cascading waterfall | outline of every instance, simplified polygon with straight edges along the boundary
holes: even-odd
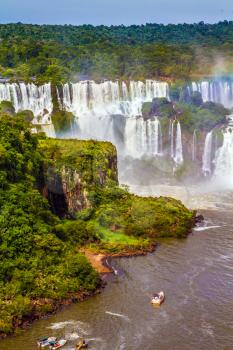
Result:
[[[93,138],[99,140],[107,140],[112,142],[118,146],[113,125],[117,120],[121,121],[118,125],[118,134],[121,132],[125,141],[124,153],[139,157],[144,154],[153,155],[159,155],[162,151],[162,136],[160,124],[157,118],[146,121],[141,117],[143,103],[149,101],[156,97],[168,97],[168,84],[164,82],[159,82],[151,80],[146,80],[145,82],[137,81],[131,81],[127,84],[126,82],[110,81],[105,81],[101,83],[97,83],[93,81],[81,81],[77,83],[64,84],[61,91],[57,90],[59,103],[61,104],[62,108],[73,113],[78,119],[79,132],[77,136],[80,138]],[[126,119],[122,123],[122,117]]]
[[[194,161],[195,163],[196,159],[196,155],[197,141],[196,128],[193,133],[192,144],[192,161]]]
[[[182,139],[182,135],[181,128],[179,120],[177,123],[176,136],[176,140],[175,153],[174,160],[177,165],[181,165],[183,162],[183,154]]]
[[[211,175],[212,171],[212,154],[213,136],[213,132],[211,131],[207,133],[205,140],[203,156],[202,161],[202,170],[204,174],[204,176],[208,176]]]
[[[215,161],[215,165],[214,178],[216,179],[220,179],[220,181],[226,181],[232,185],[233,185],[233,135],[232,131],[229,127],[224,133],[224,138],[222,147],[217,151]]]
[[[193,91],[198,91],[201,93],[203,101],[205,102],[210,101],[223,104],[224,106],[228,108],[232,108],[233,106],[233,81],[227,80],[228,81],[221,80],[217,80],[215,81],[211,81],[193,82],[191,86],[188,90],[190,94]]]
[[[170,146],[170,155],[171,157],[177,165],[181,165],[183,162],[183,153],[182,138],[182,134],[181,129],[180,122],[175,120],[170,120],[169,125]],[[176,125],[176,134],[175,131],[175,123]]]
[[[169,128],[170,140],[171,140],[170,153],[171,158],[174,158],[175,154],[174,156],[174,125],[175,121],[170,120]]]
[[[51,92],[51,87],[50,83],[45,84],[37,87],[34,83],[29,84],[21,83],[18,84],[14,83],[0,83],[0,101],[11,101],[14,107],[16,112],[24,110],[31,110],[35,117],[41,117],[40,122],[41,124],[49,122],[49,117],[53,109],[53,106]],[[34,122],[38,122],[35,119]]]
[[[97,83],[93,81],[83,81],[76,83],[64,84],[62,94],[58,93],[58,97],[64,109],[72,112],[78,117],[92,113],[92,115],[96,115],[98,116],[119,114],[127,116],[136,116],[142,114],[142,106],[143,102],[150,101],[156,97],[160,98],[164,97],[168,97],[168,84],[165,82],[159,82],[151,80],[146,80],[145,82],[137,81],[130,81],[129,86],[124,82],[121,83],[117,81],[106,81],[101,83]]]
[[[221,185],[225,187],[233,187],[233,134],[232,130],[233,124],[233,115],[229,117],[228,116],[229,125],[223,133],[223,143],[221,147],[217,150],[215,157],[214,164],[215,162],[215,167],[213,177],[214,181],[218,182]]]
[[[162,133],[161,126],[160,122],[158,118],[153,119],[155,120],[148,120],[147,123],[147,132],[148,136],[147,137],[148,141],[147,144],[147,153],[150,155],[159,156],[157,155],[162,155]]]
[[[131,117],[126,119],[125,136],[125,141],[126,151],[125,149],[126,154],[130,155],[136,158],[140,158],[143,155],[158,156],[162,155],[162,134],[160,122],[157,117],[151,120],[145,120],[141,117]]]
[[[144,102],[150,102],[155,98],[169,98],[168,83],[151,80],[146,80],[145,82],[139,81],[122,82],[116,81],[106,81],[99,83],[92,81],[81,81],[77,83],[68,83],[57,89],[58,103],[61,109],[73,112],[77,117],[75,127],[71,124],[71,133],[63,137],[78,137],[82,139],[91,138],[111,141],[119,147],[119,138],[121,145],[121,153],[130,155],[137,158],[143,155],[156,156],[163,155],[162,134],[159,118],[155,117],[145,120],[142,116],[142,107]],[[31,110],[35,117],[33,122],[41,124],[41,128],[51,137],[55,137],[55,132],[50,118],[53,108],[51,89],[51,83],[38,86],[32,83],[28,84],[22,83],[0,83],[0,101],[11,101],[16,111]],[[229,128],[225,130],[223,145],[219,150],[217,136],[210,132],[206,136],[203,155],[202,170],[205,176],[211,175],[213,171],[214,177],[225,176],[232,174],[233,164],[232,127],[233,122],[229,121]],[[211,101],[222,104],[227,107],[233,107],[233,81],[227,80],[194,82],[187,88],[190,94],[194,91],[199,91],[204,101]],[[183,163],[182,132],[180,122],[170,119],[169,124],[170,156],[178,166]],[[197,133],[194,129],[192,140],[192,160],[197,161]]]

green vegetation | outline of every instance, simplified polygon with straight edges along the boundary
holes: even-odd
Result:
[[[197,24],[167,25],[155,24],[124,26],[101,26],[95,27],[91,25],[77,26],[67,25],[63,26],[10,24],[0,26],[0,75],[13,79],[22,79],[26,81],[34,78],[39,82],[50,81],[55,83],[82,78],[101,79],[127,79],[131,78],[138,79],[148,78],[183,79],[211,75],[219,57],[224,59],[224,67],[217,67],[217,73],[228,74],[232,72],[233,66],[232,56],[233,46],[233,22],[224,21],[217,24],[205,24],[201,22]]]
[[[30,319],[35,314],[43,314],[53,310],[54,302],[59,302],[82,291],[93,292],[100,283],[100,278],[80,252],[86,245],[97,251],[111,252],[134,251],[143,251],[159,237],[185,237],[192,226],[194,213],[189,211],[177,200],[166,198],[141,198],[130,194],[124,189],[118,187],[117,179],[116,148],[107,142],[47,139],[42,134],[37,136],[30,133],[30,124],[25,122],[24,116],[0,115],[0,270],[0,335],[10,333],[26,319]]]
[[[226,109],[222,105],[211,102],[205,102],[204,104],[200,93],[196,92],[190,97],[186,98],[187,97],[183,95],[182,90],[172,90],[172,97],[175,97],[175,101],[171,102],[164,98],[154,98],[152,102],[148,102],[144,103],[142,110],[143,116],[148,119],[151,116],[157,116],[161,117],[161,126],[164,131],[168,128],[169,118],[178,119],[181,123],[182,129],[186,130],[190,133],[193,133],[194,129],[199,130],[210,131],[215,127],[225,123],[226,121],[226,115],[230,115],[230,110]]]
[[[43,157],[38,148],[38,142],[36,137],[31,135],[20,118],[12,118],[8,116],[1,116],[0,123],[0,176],[1,180],[0,193],[0,326],[0,334],[12,332],[17,319],[21,319],[31,314],[33,306],[33,299],[42,298],[62,299],[75,292],[85,289],[92,292],[99,284],[99,277],[93,270],[85,257],[77,253],[74,246],[68,241],[64,242],[56,235],[56,227],[60,221],[51,211],[47,200],[42,197],[36,186],[40,180],[43,162]]]
[[[192,133],[195,129],[200,130],[210,131],[215,127],[225,123],[226,121],[226,115],[230,115],[230,111],[220,105],[211,102],[207,102],[198,107],[192,104],[178,104],[177,106],[179,110],[179,119],[181,123],[182,127]]]
[[[145,251],[160,237],[185,237],[192,227],[194,213],[188,210],[179,201],[169,198],[143,198],[129,194],[126,189],[118,187],[117,170],[117,156],[115,147],[107,142],[47,139],[43,134],[32,135],[29,127],[34,115],[29,111],[15,112],[11,102],[3,101],[0,105],[0,335],[12,333],[25,319],[52,311],[55,304],[84,291],[93,292],[100,284],[100,278],[81,252],[85,248],[99,252],[116,253]],[[57,135],[62,135],[75,126],[74,116],[70,112],[59,111],[55,91],[55,84],[82,79],[162,79],[173,83],[170,90],[171,103],[165,99],[156,99],[143,105],[143,117],[148,118],[155,115],[160,116],[162,129],[167,131],[169,119],[179,119],[183,130],[191,134],[194,130],[207,131],[224,122],[229,111],[217,104],[203,102],[198,92],[188,97],[183,82],[212,74],[218,57],[224,58],[224,68],[216,72],[227,75],[233,71],[233,22],[225,21],[215,25],[201,23],[190,25],[166,25],[150,24],[139,26],[49,26],[14,24],[0,25],[0,77],[16,80],[33,81],[40,83],[51,81],[54,106],[52,119]],[[153,165],[165,173],[171,171],[173,165],[170,158],[165,161],[144,159],[143,167],[153,172]],[[177,178],[182,177],[187,167],[186,163],[174,173]],[[194,174],[195,169],[188,165]]]

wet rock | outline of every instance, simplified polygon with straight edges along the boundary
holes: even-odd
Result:
[[[200,223],[204,221],[204,216],[200,214],[198,215],[196,215],[195,220],[195,224]]]

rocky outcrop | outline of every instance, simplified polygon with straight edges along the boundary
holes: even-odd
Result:
[[[93,195],[98,188],[105,187],[107,183],[111,181],[115,184],[118,184],[117,175],[117,158],[115,146],[107,142],[47,139],[40,142],[40,146],[45,158],[45,164],[43,172],[42,191],[44,195],[49,201],[53,211],[55,213],[61,217],[74,217],[79,211],[93,206]]]

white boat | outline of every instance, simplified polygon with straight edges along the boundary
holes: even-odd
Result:
[[[38,339],[37,343],[40,348],[41,348],[54,344],[52,343],[56,343],[57,339],[56,337],[43,337],[45,338]]]
[[[50,348],[51,350],[55,350],[60,348],[66,344],[67,340],[63,339],[61,339],[54,344],[55,345],[50,346]]]
[[[165,295],[163,291],[160,291],[158,294],[154,294],[151,300],[151,303],[154,305],[161,305],[163,302],[165,298]]]

